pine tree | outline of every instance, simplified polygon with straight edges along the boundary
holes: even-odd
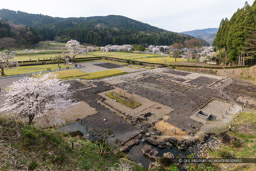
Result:
[[[232,16],[230,20],[226,19],[223,19],[220,24],[219,30],[216,36],[214,43],[216,47],[220,52],[220,57],[223,57],[222,53],[224,50],[225,54],[224,63],[235,63],[239,65],[243,65],[248,64],[252,65],[254,61],[252,58],[253,52],[253,43],[256,43],[254,39],[255,35],[256,21],[256,1],[251,7],[247,1],[242,9],[238,9],[236,13]],[[250,63],[246,62],[250,59]]]

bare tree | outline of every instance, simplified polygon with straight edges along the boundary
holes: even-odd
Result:
[[[192,39],[186,40],[184,43],[186,47],[190,49],[189,54],[190,58],[197,58],[197,61],[199,61],[199,55],[198,57],[197,53],[199,49],[200,48],[205,45],[205,42],[203,40],[194,38]]]
[[[172,51],[173,49],[172,54],[175,59],[175,63],[177,61],[177,57],[178,59],[181,52],[182,47],[183,49],[183,45],[180,43],[175,43],[171,45],[171,47]]]
[[[16,40],[13,38],[7,37],[3,37],[5,38],[0,38],[0,49],[7,49],[12,47],[16,44]]]

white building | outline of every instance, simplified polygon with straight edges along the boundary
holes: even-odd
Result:
[[[130,45],[108,45],[104,47],[102,47],[101,46],[100,51],[108,52],[115,51],[123,51],[130,52],[132,50],[132,46]]]

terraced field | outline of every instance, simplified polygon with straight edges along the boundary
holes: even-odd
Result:
[[[58,64],[50,64],[48,65],[41,65],[29,66],[17,67],[13,68],[9,68],[5,69],[5,76],[9,76],[23,74],[38,72],[47,71],[48,69],[52,70],[56,70],[59,69]],[[75,67],[72,65],[68,65],[60,64],[60,67],[63,69],[67,67],[71,68]],[[0,76],[1,78],[1,74]]]

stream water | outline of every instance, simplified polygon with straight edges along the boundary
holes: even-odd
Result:
[[[135,146],[127,153],[131,160],[137,163],[138,163],[142,164],[145,168],[148,168],[151,161],[151,160],[144,156],[141,150],[143,147],[143,146],[147,144],[148,143],[140,143],[140,144]],[[175,157],[179,155],[181,155],[185,157],[186,159],[187,155],[191,154],[191,153],[188,149],[184,151],[178,150],[179,149],[175,146],[174,146],[170,149],[161,149],[158,147],[154,147],[157,149],[159,157],[162,157],[164,153],[171,152]]]
[[[140,145],[136,145],[132,148],[130,150],[127,154],[130,158],[134,162],[142,164],[145,168],[148,168],[151,161],[151,160],[144,156],[141,150],[143,147],[143,146],[147,144],[146,142],[142,143],[138,144]],[[85,136],[89,134],[86,129],[86,127],[82,125],[78,122],[77,121],[66,125],[59,128],[60,131],[65,132],[73,132],[80,131]],[[171,152],[175,157],[179,155],[181,155],[185,157],[188,157],[186,156],[192,153],[188,150],[183,151],[176,149],[178,148],[174,146],[170,149],[161,149],[157,147],[154,147],[157,149],[159,157],[162,157],[164,153]]]

